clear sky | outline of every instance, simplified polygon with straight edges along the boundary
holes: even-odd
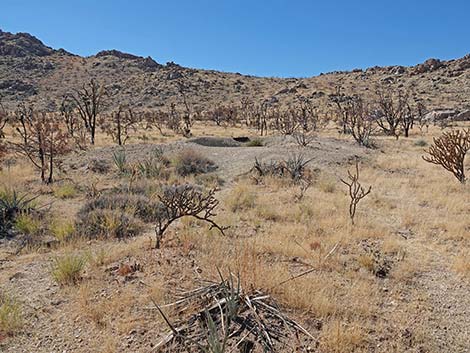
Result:
[[[0,29],[11,32],[29,32],[54,48],[63,48],[74,53],[87,56],[104,49],[115,49],[143,56],[151,56],[158,62],[172,61],[185,66],[265,76],[304,77],[335,70],[347,70],[378,65],[413,65],[432,57],[447,59],[460,57],[470,52],[470,0],[330,0],[324,1],[288,0],[153,0],[0,0]]]

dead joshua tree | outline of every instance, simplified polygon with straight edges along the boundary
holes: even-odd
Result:
[[[9,120],[9,117],[6,111],[6,110],[0,101],[0,161],[2,158],[6,153],[7,148],[6,147],[5,143],[3,141],[5,137],[4,131],[3,130]]]
[[[462,130],[455,130],[443,133],[440,137],[433,139],[435,144],[431,146],[427,152],[430,156],[423,156],[423,159],[428,162],[433,164],[440,165],[454,175],[460,183],[464,184],[466,182],[464,161],[466,153],[470,150],[470,129]]]
[[[330,101],[333,105],[337,115],[339,116],[338,120],[339,124],[342,129],[342,134],[346,134],[349,132],[347,124],[349,111],[348,107],[354,97],[346,95],[342,92],[342,86],[338,85],[335,89],[335,93],[328,96]]]
[[[85,128],[82,120],[75,112],[75,106],[73,102],[66,96],[62,100],[59,112],[62,118],[63,123],[67,129],[68,133],[70,137],[75,143],[77,147],[81,150],[86,150],[87,140],[86,136],[87,132]]]
[[[136,131],[136,126],[140,121],[140,114],[134,112],[132,108],[120,105],[117,110],[111,113],[111,116],[107,117],[103,117],[100,124],[103,131],[112,138],[114,142],[121,146],[125,144],[128,139],[130,135],[131,130]]]
[[[170,225],[175,221],[183,217],[192,217],[210,224],[211,228],[217,228],[223,235],[226,228],[219,226],[212,218],[217,215],[214,212],[220,202],[214,197],[216,189],[211,189],[207,192],[204,192],[199,188],[190,184],[181,185],[169,186],[164,187],[163,192],[159,197],[159,201],[156,212],[156,225],[155,229],[156,235],[156,248],[159,249],[165,232]]]
[[[57,163],[57,157],[61,156],[69,151],[68,133],[61,127],[60,120],[56,114],[39,113],[34,111],[32,107],[28,107],[21,105],[15,113],[13,124],[20,137],[20,142],[12,142],[11,144],[18,153],[27,157],[30,161],[41,173],[41,180],[45,183],[49,184],[53,182],[53,175],[54,167]]]
[[[97,119],[103,108],[103,103],[105,96],[105,90],[103,86],[95,80],[92,79],[79,90],[75,90],[73,94],[69,94],[69,98],[74,102],[76,109],[77,109],[86,129],[90,135],[90,142],[94,146],[97,123]]]
[[[377,89],[376,96],[377,94],[377,103],[379,115],[377,121],[378,126],[388,135],[395,136],[398,140],[400,133],[400,124],[410,118],[409,114],[408,105],[409,97],[408,93],[400,91],[401,90],[395,92],[391,86],[384,86]]]
[[[348,180],[340,179],[342,183],[348,186],[350,199],[349,214],[351,221],[352,225],[354,225],[354,222],[357,206],[360,201],[371,192],[371,186],[366,190],[361,184],[359,180],[360,175],[359,172],[359,163],[356,159],[355,166],[355,174],[352,174],[348,169]]]
[[[9,119],[8,115],[6,110],[0,100],[0,139],[4,138],[5,137],[3,129],[4,129]]]
[[[373,126],[374,118],[372,113],[369,109],[365,102],[359,97],[353,97],[348,103],[347,108],[348,112],[346,116],[345,124],[356,142],[365,147],[372,147],[373,145],[370,138],[373,130]]]

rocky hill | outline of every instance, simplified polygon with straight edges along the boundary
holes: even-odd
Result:
[[[155,108],[172,102],[181,103],[180,87],[184,87],[187,99],[196,106],[203,108],[219,103],[239,102],[244,97],[257,100],[266,100],[283,104],[304,97],[314,100],[324,100],[327,95],[333,92],[336,85],[341,84],[347,91],[369,96],[378,83],[388,83],[396,87],[411,89],[416,94],[431,108],[469,109],[470,105],[470,55],[455,60],[443,61],[431,59],[413,67],[394,66],[386,67],[374,67],[363,70],[359,69],[346,72],[333,72],[309,78],[273,78],[249,76],[240,74],[188,68],[172,63],[160,64],[150,57],[146,58],[114,50],[104,50],[91,57],[81,57],[60,49],[56,50],[45,45],[38,39],[27,33],[12,34],[0,30],[0,95],[4,104],[11,108],[21,100],[30,101],[44,108],[55,109],[62,96],[74,88],[78,88],[92,77],[105,84],[110,95],[110,107],[119,103],[131,103],[139,107]]]

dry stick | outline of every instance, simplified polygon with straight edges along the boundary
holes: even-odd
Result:
[[[317,268],[312,268],[310,269],[305,271],[299,274],[289,278],[272,287],[271,288],[271,289],[277,287],[286,283],[293,280],[308,274],[315,271],[316,269]],[[339,244],[339,242],[337,242],[333,248],[330,251],[324,258],[323,261],[327,259],[337,248]]]

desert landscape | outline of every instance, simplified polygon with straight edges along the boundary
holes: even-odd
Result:
[[[393,66],[327,73],[307,78],[270,78],[190,68],[113,50],[104,50],[87,58],[47,46],[32,34],[0,32],[0,351],[8,353],[31,352],[228,352],[470,352],[470,158],[470,55],[451,60],[430,59],[413,67]]]

